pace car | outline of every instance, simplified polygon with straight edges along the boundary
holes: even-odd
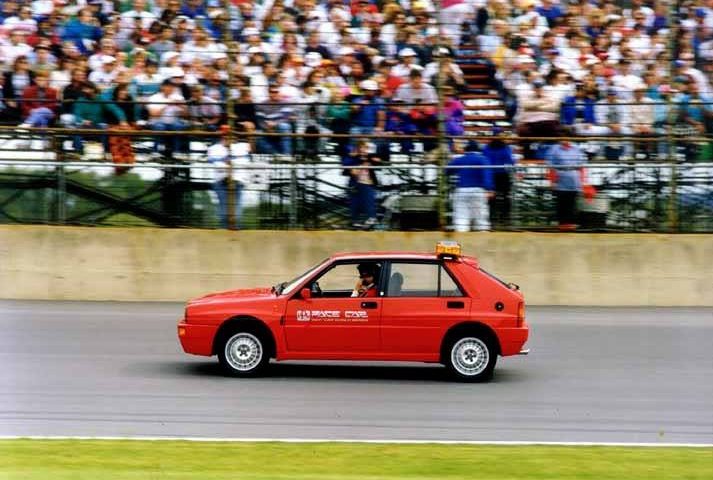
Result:
[[[342,253],[333,255],[291,280],[266,288],[242,289],[210,294],[189,301],[178,325],[178,336],[185,353],[217,357],[226,374],[238,377],[257,376],[265,372],[270,360],[317,360],[388,361],[442,363],[456,380],[477,382],[492,378],[498,356],[509,356],[529,353],[524,348],[530,329],[526,321],[524,297],[518,286],[500,280],[480,267],[475,257],[462,255],[460,245],[454,242],[438,242],[434,253],[388,252]]]

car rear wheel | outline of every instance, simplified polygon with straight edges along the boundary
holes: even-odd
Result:
[[[225,372],[229,375],[239,377],[248,377],[260,375],[265,368],[269,361],[269,357],[265,349],[265,343],[259,334],[246,331],[241,331],[227,335],[218,353],[219,360]]]
[[[492,377],[497,358],[497,353],[488,341],[478,336],[463,336],[456,339],[450,343],[446,360],[446,365],[455,378],[462,381],[473,382],[480,382],[489,380]]]

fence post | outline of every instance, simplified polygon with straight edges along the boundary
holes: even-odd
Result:
[[[667,98],[668,118],[669,162],[671,166],[670,171],[670,184],[668,218],[668,231],[673,232],[678,231],[677,185],[677,170],[676,166],[677,158],[677,154],[676,136],[674,131],[678,118],[678,113],[673,102],[674,96],[672,91]],[[670,2],[668,13],[668,23],[671,27],[671,31],[669,34],[669,79],[671,83],[674,81],[676,54],[678,45],[677,41],[679,20],[676,16],[675,8],[678,8],[679,2]]]
[[[56,179],[57,181],[55,197],[55,210],[54,214],[56,223],[61,224],[66,224],[66,183],[65,168],[63,164],[59,164],[56,169]],[[57,160],[62,161],[61,148],[57,147],[57,137],[53,134],[50,141]],[[62,141],[60,138],[60,147],[62,146]]]
[[[236,196],[237,194],[233,177],[234,168],[233,163],[233,150],[235,122],[235,115],[233,87],[234,81],[233,62],[232,64],[233,56],[239,53],[232,51],[233,41],[232,35],[230,14],[232,3],[228,0],[224,0],[223,7],[228,19],[224,22],[224,26],[222,34],[224,43],[229,46],[227,53],[227,64],[228,76],[227,81],[228,85],[225,102],[228,125],[227,132],[222,132],[227,136],[226,141],[228,153],[227,162],[227,226],[229,230],[236,230],[238,227],[236,220]]]

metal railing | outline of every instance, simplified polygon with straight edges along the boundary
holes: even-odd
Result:
[[[366,222],[364,216],[355,217],[352,208],[359,199],[337,152],[340,140],[351,141],[355,136],[315,135],[294,135],[295,145],[313,139],[318,147],[310,153],[298,148],[292,155],[238,154],[232,165],[233,192],[216,180],[226,176],[226,169],[206,162],[205,150],[220,134],[201,132],[182,132],[191,147],[181,157],[153,155],[155,140],[173,132],[108,132],[132,137],[136,162],[129,165],[111,163],[98,144],[91,147],[85,141],[85,158],[66,155],[76,130],[50,129],[24,132],[30,143],[41,142],[38,149],[6,150],[0,162],[0,222],[87,225],[151,225],[181,227],[216,228],[228,226],[227,212],[231,210],[237,228],[283,229],[323,229],[354,228],[418,230],[446,230],[453,227],[453,183],[434,151],[426,147],[429,136],[368,136],[384,157],[384,163],[373,167],[380,182],[375,189],[376,221]],[[588,196],[577,198],[577,230],[616,232],[713,232],[713,160],[695,162],[684,148],[670,156],[668,147],[656,147],[670,140],[670,136],[648,138],[628,137],[576,138],[572,141],[603,146],[612,142],[653,146],[622,161],[609,161],[603,153],[584,165]],[[556,199],[545,160],[508,166],[509,193],[496,194],[489,202],[491,229],[557,231]],[[700,137],[679,139],[679,144],[710,148],[711,138]],[[83,131],[84,138],[102,138],[108,131]],[[246,146],[250,136],[234,134]],[[552,138],[539,137],[527,141],[553,142]],[[233,209],[226,208],[232,195]]]

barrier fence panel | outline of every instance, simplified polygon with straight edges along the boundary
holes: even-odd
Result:
[[[67,155],[79,131],[56,129],[27,129],[14,138],[13,149],[0,150],[0,222],[93,225],[145,225],[175,227],[264,229],[475,230],[597,231],[612,232],[713,232],[713,162],[700,161],[683,151],[660,155],[669,137],[637,138],[622,137],[570,138],[585,154],[580,162],[553,169],[547,151],[557,138],[504,138],[513,145],[526,140],[544,152],[540,158],[522,159],[513,166],[460,166],[458,171],[446,167],[471,137],[447,138],[455,152],[439,150],[428,136],[366,136],[364,155],[379,161],[360,163],[348,154],[359,144],[354,136],[322,135],[255,135],[256,140],[272,142],[292,141],[292,154],[256,153],[252,137],[235,135],[229,159],[212,158],[208,149],[226,137],[219,133],[183,132],[181,152],[156,153],[156,144],[169,145],[176,133],[164,132],[81,131],[84,156]],[[469,171],[493,177],[492,191],[479,200],[457,180]],[[127,159],[105,149],[107,137],[129,139],[131,156]],[[609,161],[604,150],[621,146],[640,150],[627,161]],[[566,193],[569,187],[560,182],[568,177],[575,182],[576,193]],[[708,139],[689,138],[686,142],[707,145]]]

